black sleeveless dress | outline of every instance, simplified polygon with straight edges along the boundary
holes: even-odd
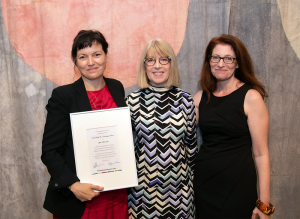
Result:
[[[244,102],[246,93],[251,87],[245,84],[225,97],[217,97],[212,94],[210,96],[210,100],[207,104],[208,99],[207,94],[203,92],[199,107],[199,126],[202,133],[203,143],[197,155],[194,180],[195,195],[197,218],[246,218],[250,219],[257,199],[257,191],[256,187],[257,183],[256,171],[252,154],[252,145],[251,138],[247,122],[247,117],[244,112]]]

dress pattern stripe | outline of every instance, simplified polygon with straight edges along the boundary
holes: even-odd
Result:
[[[195,218],[194,194],[193,189],[193,177],[195,158],[198,151],[196,136],[196,119],[194,102],[190,94],[176,87],[166,88],[151,87],[145,89],[141,89],[132,93],[126,98],[126,102],[130,109],[133,128],[135,132],[135,148],[136,162],[138,173],[139,186],[130,189],[128,198],[129,218]]]

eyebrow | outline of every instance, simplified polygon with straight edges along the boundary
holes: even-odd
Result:
[[[91,54],[94,54],[98,52],[102,53],[100,52],[102,51],[96,51]],[[80,54],[77,55],[87,55],[84,53]],[[79,54],[79,51],[78,52]]]
[[[229,56],[230,57],[236,57],[228,54],[223,57],[225,57]],[[211,55],[216,55],[221,57],[221,56],[217,54],[213,54]]]

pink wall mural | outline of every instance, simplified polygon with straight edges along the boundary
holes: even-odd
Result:
[[[150,39],[157,38],[162,38],[171,44],[176,54],[179,52],[185,35],[189,1],[187,0],[176,1],[148,0],[139,1],[109,0],[91,0],[87,1],[77,0],[16,0],[12,1],[8,0],[2,0],[2,7],[5,26],[13,47],[21,58],[30,66],[48,79],[59,85],[71,83],[80,76],[79,72],[75,69],[70,57],[72,42],[79,30],[86,29],[96,29],[102,32],[109,43],[109,61],[105,76],[115,78],[121,81],[125,88],[136,84],[136,77],[138,61],[143,47]]]

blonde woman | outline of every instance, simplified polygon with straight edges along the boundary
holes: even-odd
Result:
[[[196,119],[194,102],[190,94],[177,87],[180,81],[180,75],[175,54],[172,48],[166,41],[159,39],[154,39],[147,43],[142,52],[139,64],[138,77],[138,85],[140,89],[130,94],[126,99],[126,103],[130,107],[132,122],[135,133],[135,150],[138,174],[139,186],[130,189],[129,196],[129,218],[153,218],[157,217],[168,218],[195,218],[195,208],[193,203],[194,195],[192,182],[195,156],[197,152],[196,133],[195,129]]]

